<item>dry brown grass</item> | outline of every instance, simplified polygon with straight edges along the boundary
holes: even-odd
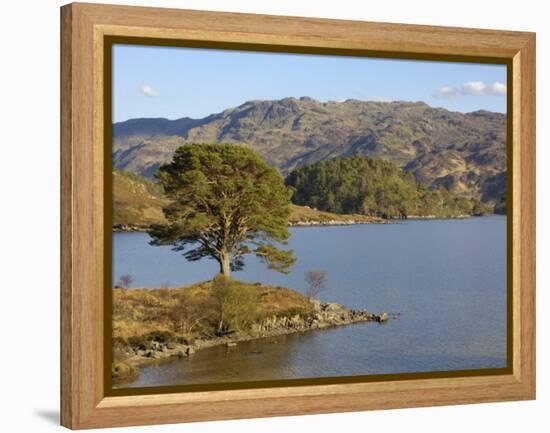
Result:
[[[211,280],[179,288],[137,289],[113,289],[113,337],[115,341],[135,344],[153,339],[168,340],[186,340],[198,337],[206,337],[214,335],[218,330],[220,318],[220,307]],[[246,310],[236,308],[237,314],[247,314],[247,321],[235,316],[234,322],[226,324],[226,331],[233,323],[247,326],[271,316],[284,316],[291,317],[298,314],[304,317],[311,313],[312,305],[306,297],[295,291],[289,289],[230,280],[231,289],[236,293],[243,292],[254,294],[255,304]]]
[[[300,206],[292,204],[290,205],[291,213],[289,220],[290,224],[314,222],[327,223],[331,221],[346,222],[377,223],[381,223],[386,222],[381,218],[357,214],[336,214],[329,212],[321,211],[304,206]]]
[[[259,289],[260,309],[263,317],[276,316],[291,316],[298,314],[305,317],[312,312],[312,305],[308,298],[301,294],[293,290],[285,288],[268,286],[257,286]]]
[[[162,208],[168,205],[169,201],[164,197],[158,186],[147,180],[131,174],[127,172],[113,171],[113,224],[125,224],[137,226],[147,226],[151,224],[166,223]]]

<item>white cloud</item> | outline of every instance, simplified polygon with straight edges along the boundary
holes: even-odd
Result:
[[[438,98],[447,98],[459,96],[501,96],[506,95],[506,85],[499,82],[495,82],[489,86],[482,81],[468,81],[456,87],[444,86],[438,89],[434,92],[434,96]]]
[[[460,91],[461,94],[465,95],[476,96],[480,96],[486,94],[487,87],[484,82],[480,81],[469,81],[471,82],[466,82],[462,84]]]
[[[146,84],[144,84],[140,86],[139,89],[145,96],[152,97],[156,97],[159,95],[158,92],[148,85]]]
[[[491,90],[492,94],[497,95],[506,95],[506,92],[507,88],[505,84],[498,82],[494,82],[491,87]]]
[[[456,89],[449,86],[444,86],[440,88],[433,95],[439,98],[449,98],[457,95],[457,91]]]

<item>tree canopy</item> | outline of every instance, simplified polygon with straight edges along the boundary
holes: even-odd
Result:
[[[286,179],[286,184],[294,189],[292,201],[296,204],[336,213],[356,213],[387,218],[404,218],[408,216],[430,216],[447,217],[468,214],[480,214],[487,211],[478,200],[454,195],[442,186],[433,191],[418,183],[413,174],[405,171],[389,161],[370,159],[358,156],[337,158],[303,166],[291,172]]]
[[[265,262],[269,268],[285,273],[294,262],[292,251],[279,248],[276,244],[286,245],[289,235],[288,226],[290,191],[285,185],[283,179],[276,169],[269,166],[249,148],[239,145],[194,143],[185,145],[177,149],[171,162],[162,166],[155,175],[172,203],[163,210],[169,224],[154,225],[150,232],[152,245],[172,245],[174,250],[181,251],[187,260],[194,261],[207,257],[216,260],[220,266],[220,273],[229,277],[231,271],[243,269],[245,254],[254,254]]]

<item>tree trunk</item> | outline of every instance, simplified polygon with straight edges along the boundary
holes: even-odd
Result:
[[[230,254],[226,252],[225,252],[221,254],[220,255],[220,273],[226,277],[230,277]]]

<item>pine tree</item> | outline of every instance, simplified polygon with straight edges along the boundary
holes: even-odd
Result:
[[[244,255],[254,254],[265,262],[270,269],[286,273],[294,262],[293,251],[279,249],[274,243],[285,245],[289,235],[288,226],[290,191],[284,184],[283,179],[276,169],[268,166],[261,158],[250,149],[240,145],[218,144],[194,144],[185,145],[177,149],[171,162],[161,167],[156,175],[166,194],[174,203],[163,210],[169,224],[153,226],[150,232],[152,245],[172,245],[174,250],[181,251],[187,260],[194,261],[207,257],[215,260],[219,263],[221,275],[229,276],[231,272],[244,268]]]

